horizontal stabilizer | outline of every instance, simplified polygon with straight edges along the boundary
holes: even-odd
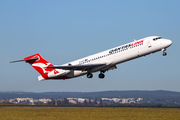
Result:
[[[29,58],[31,59],[26,59],[14,61],[8,62],[11,63],[20,62],[24,61],[28,61],[37,60],[39,58]]]

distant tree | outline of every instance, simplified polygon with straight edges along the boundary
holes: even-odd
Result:
[[[97,98],[95,96],[94,103],[95,104],[97,104]]]
[[[89,105],[93,104],[91,103],[91,99],[89,97]]]
[[[78,99],[77,97],[76,105],[77,104],[79,104]]]
[[[55,99],[52,99],[52,104],[55,105],[55,101],[56,103]]]
[[[163,104],[159,103],[154,106],[156,107],[162,107],[162,105]]]
[[[52,100],[48,102],[48,104],[55,105],[55,100],[54,99],[50,99]]]
[[[48,101],[47,104],[51,104],[51,101]]]
[[[65,99],[64,97],[63,104],[69,104],[69,101],[66,97]]]
[[[101,98],[100,101],[99,105],[101,105],[102,107],[103,103]]]
[[[85,98],[84,102],[84,105],[87,105],[87,100]]]
[[[61,100],[57,100],[57,105],[61,105],[62,103],[62,101]]]

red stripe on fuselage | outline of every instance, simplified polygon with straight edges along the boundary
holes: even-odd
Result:
[[[144,40],[144,39],[131,44],[131,46],[133,46],[143,43]]]

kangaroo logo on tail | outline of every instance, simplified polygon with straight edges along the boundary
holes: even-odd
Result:
[[[54,65],[45,60],[40,54],[37,54],[24,58],[25,62],[29,63],[32,67],[38,71],[44,79],[48,79],[49,77],[48,78],[48,73],[54,70],[54,74],[60,73],[58,71],[53,68],[45,68],[47,67],[54,66]],[[32,58],[38,58],[36,59],[32,60],[34,59]]]

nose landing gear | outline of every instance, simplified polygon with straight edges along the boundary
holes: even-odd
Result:
[[[165,52],[163,52],[163,56],[166,56],[168,54]]]
[[[168,54],[164,51],[166,51],[166,48],[164,48],[162,49],[163,53],[163,56],[166,56]]]

